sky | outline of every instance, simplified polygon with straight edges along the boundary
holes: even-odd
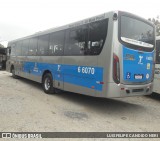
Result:
[[[132,13],[147,19],[150,18],[156,18],[160,13],[160,0],[122,0],[0,0],[0,43],[4,44],[8,41],[12,40],[33,34],[36,32],[42,31],[51,28],[64,25],[70,23],[101,14],[107,12],[115,10],[120,10]]]

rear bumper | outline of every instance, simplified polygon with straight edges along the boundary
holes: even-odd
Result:
[[[107,97],[120,97],[135,96],[146,95],[150,95],[152,93],[153,89],[153,83],[150,83],[142,85],[127,85],[121,84],[109,83],[109,88],[110,88],[107,93]]]

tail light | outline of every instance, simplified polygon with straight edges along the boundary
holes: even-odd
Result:
[[[115,82],[115,83],[119,84],[120,82],[120,68],[119,59],[117,55],[113,54],[113,79]]]

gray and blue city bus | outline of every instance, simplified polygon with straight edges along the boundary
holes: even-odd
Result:
[[[98,97],[120,97],[142,95],[148,95],[152,93],[153,85],[153,72],[154,67],[153,63],[155,44],[155,28],[153,24],[142,18],[126,12],[118,11],[114,11],[106,13],[60,27],[51,29],[9,42],[9,46],[11,50],[10,58],[7,62],[7,70],[12,73],[13,77],[19,76],[41,83],[45,93],[53,93],[55,89],[58,89],[71,92]]]

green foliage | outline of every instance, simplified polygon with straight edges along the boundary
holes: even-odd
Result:
[[[156,26],[156,36],[160,36],[160,17],[158,16],[155,18],[149,18],[148,20],[155,24]]]

